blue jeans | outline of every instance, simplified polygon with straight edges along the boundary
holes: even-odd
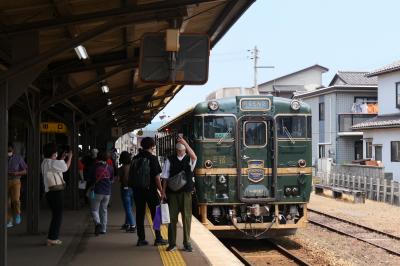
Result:
[[[110,198],[110,195],[95,194],[95,198],[91,200],[91,210],[93,219],[95,224],[101,224],[101,231],[106,233],[108,216],[107,209]]]
[[[125,224],[131,225],[132,226],[136,226],[136,221],[135,216],[133,213],[132,209],[134,206],[133,192],[132,188],[128,187],[121,187],[121,196],[125,213]]]

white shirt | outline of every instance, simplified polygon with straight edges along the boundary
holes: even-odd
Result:
[[[41,166],[42,174],[44,183],[45,191],[46,192],[48,192],[49,191],[47,181],[45,177],[47,172],[50,171],[55,171],[60,172],[62,173],[67,171],[68,169],[68,167],[65,161],[63,160],[55,160],[47,158],[45,158],[42,163]]]
[[[169,159],[166,159],[165,164],[164,162],[163,169],[161,174],[161,178],[164,179],[168,179],[170,175],[170,163]],[[192,161],[191,157],[189,162],[191,169],[191,171],[193,171],[195,167],[197,160]],[[180,162],[184,158],[186,154],[182,156],[177,156],[177,157]]]

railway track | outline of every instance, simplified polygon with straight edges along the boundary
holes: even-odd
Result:
[[[231,250],[233,254],[239,258],[243,264],[247,266],[264,265],[298,265],[307,266],[311,265],[295,254],[272,240],[260,240],[256,241],[246,240],[223,240],[224,244]]]
[[[321,212],[308,208],[309,214],[308,219],[309,223],[325,228],[329,230],[358,240],[369,244],[382,249],[394,255],[400,256],[400,237],[390,234],[365,226],[349,221]]]

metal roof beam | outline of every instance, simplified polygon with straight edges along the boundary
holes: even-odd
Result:
[[[144,20],[146,16],[156,15],[155,13],[167,11],[178,8],[185,7],[189,5],[193,5],[210,2],[220,2],[220,0],[168,0],[170,1],[159,2],[132,7],[118,8],[105,11],[74,15],[67,17],[62,17],[54,19],[13,25],[9,25],[0,32],[3,34],[12,34],[35,30],[43,30],[60,27],[61,26],[67,26],[73,24],[79,24],[98,21],[102,21],[110,19],[117,19],[124,16],[130,17],[142,16]]]
[[[127,69],[129,69],[133,67],[132,63],[122,65],[102,75],[97,76],[95,79],[88,81],[81,85],[77,87],[62,94],[58,95],[46,102],[41,105],[41,110],[45,110],[51,106],[71,97],[78,94],[93,85],[101,81],[106,78],[117,74]]]
[[[4,72],[0,74],[0,81],[4,81],[16,75],[25,70],[33,67],[44,62],[49,62],[53,58],[64,52],[73,48],[87,41],[116,28],[119,28],[134,23],[166,19],[183,16],[186,11],[182,9],[175,9],[166,11],[161,13],[153,13],[151,14],[139,13],[135,16],[129,16],[112,19],[93,29],[83,33],[77,37],[66,41],[57,46],[31,58],[14,65]]]

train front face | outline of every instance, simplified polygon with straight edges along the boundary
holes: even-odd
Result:
[[[311,117],[310,108],[304,103],[276,97],[248,96],[240,96],[199,104],[195,109],[194,118],[196,137],[195,145],[198,161],[195,173],[197,194],[201,219],[204,224],[218,235],[226,237],[249,238],[262,238],[294,234],[297,228],[305,227],[307,220],[307,204],[311,190]]]

